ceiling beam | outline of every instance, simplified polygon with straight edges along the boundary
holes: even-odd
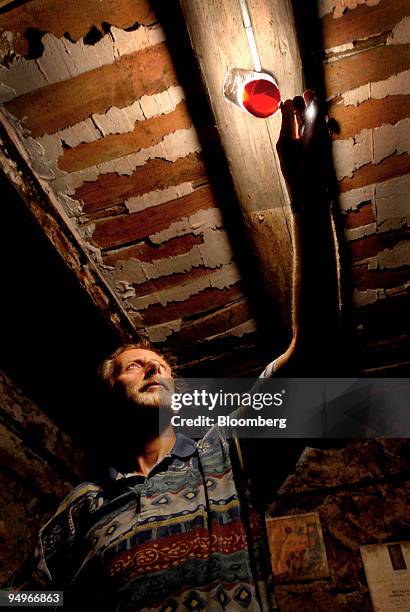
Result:
[[[257,255],[265,285],[281,314],[281,323],[290,328],[291,311],[290,300],[292,251],[288,198],[280,171],[275,147],[280,127],[280,112],[268,120],[256,118],[225,102],[222,94],[225,75],[232,68],[253,69],[252,59],[242,23],[239,0],[208,0],[204,2],[193,2],[189,0],[180,0],[193,48],[200,66],[243,215]],[[249,10],[263,70],[273,73],[277,80],[283,100],[300,93],[303,87],[302,68],[290,0],[249,0]]]

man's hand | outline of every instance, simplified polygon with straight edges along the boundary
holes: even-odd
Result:
[[[330,204],[337,198],[337,181],[333,170],[331,150],[331,140],[323,110],[313,91],[307,90],[302,97],[298,96],[291,100],[287,100],[282,106],[282,124],[277,149],[282,171],[286,181],[294,212],[302,211],[313,202],[317,206],[326,202]]]

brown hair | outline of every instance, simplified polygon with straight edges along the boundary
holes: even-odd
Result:
[[[140,349],[149,350],[161,357],[170,365],[172,373],[174,373],[174,368],[168,357],[160,351],[155,348],[147,338],[143,338],[137,342],[124,344],[119,347],[107,358],[103,361],[99,369],[99,373],[103,381],[110,390],[112,390],[115,384],[115,376],[118,370],[118,365],[115,360],[119,355],[128,350],[133,349]]]

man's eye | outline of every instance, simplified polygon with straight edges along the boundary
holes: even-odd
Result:
[[[127,371],[128,370],[132,368],[140,368],[141,366],[141,365],[135,362],[130,363],[127,367]]]

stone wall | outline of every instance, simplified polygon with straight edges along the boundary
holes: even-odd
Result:
[[[58,503],[73,486],[84,479],[91,466],[82,450],[46,415],[27,397],[20,391],[5,373],[0,371],[0,485],[2,493],[2,502],[0,506],[0,583],[4,583],[9,577],[24,561],[31,552],[38,529],[54,511]]]
[[[323,450],[307,448],[300,458],[294,474],[290,475],[280,489],[276,501],[271,505],[269,515],[274,516],[292,515],[315,511],[319,513],[330,571],[330,577],[322,580],[309,580],[277,585],[276,589],[281,612],[324,612],[331,609],[335,612],[361,612],[373,609],[371,602],[359,549],[359,545],[405,540],[410,538],[410,512],[408,502],[410,490],[410,440],[394,439],[372,439],[352,442],[344,448],[335,450]]]

